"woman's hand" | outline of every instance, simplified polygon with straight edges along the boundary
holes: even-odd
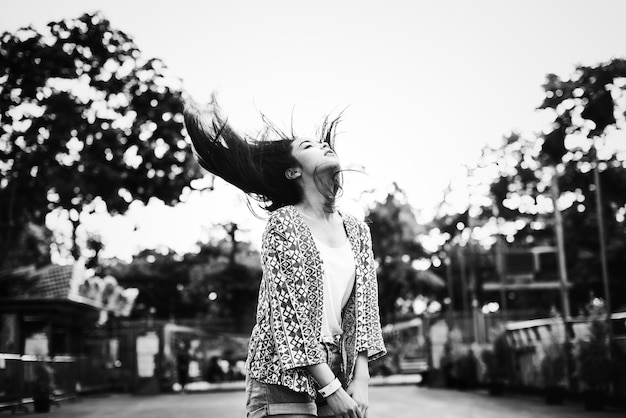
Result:
[[[343,388],[340,388],[326,398],[330,408],[335,415],[335,417],[342,418],[365,418],[365,415],[363,415],[358,404]]]
[[[357,404],[363,418],[367,418],[368,414],[369,401],[368,398],[368,390],[369,378],[365,377],[355,377],[355,378],[348,387],[347,392]]]

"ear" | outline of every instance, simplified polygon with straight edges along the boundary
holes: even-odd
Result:
[[[285,173],[286,178],[290,180],[293,180],[300,177],[301,176],[301,172],[299,168],[293,168],[293,167],[286,170]]]

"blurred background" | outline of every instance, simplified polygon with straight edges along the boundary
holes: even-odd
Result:
[[[214,93],[233,127],[252,137],[262,128],[262,115],[299,135],[313,137],[324,116],[343,114],[336,146],[347,173],[339,207],[370,223],[378,272],[381,318],[389,355],[369,365],[374,380],[405,376],[430,387],[542,394],[553,403],[585,393],[592,407],[623,404],[626,394],[626,100],[626,28],[621,20],[626,8],[621,2],[554,1],[550,2],[347,2],[179,2],[37,1],[6,6],[0,22],[0,409],[21,407],[52,393],[56,401],[98,391],[150,394],[240,385],[261,274],[259,248],[264,219],[254,215],[242,193],[196,166],[182,121],[182,99],[207,102]]]

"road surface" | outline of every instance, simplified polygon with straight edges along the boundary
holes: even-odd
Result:
[[[522,397],[518,396],[492,397],[482,392],[464,392],[451,390],[422,388],[414,385],[376,386],[370,388],[370,409],[369,418],[417,418],[421,417],[436,418],[542,418],[547,417],[560,418],[577,417],[594,418],[598,417],[609,418],[626,416],[623,411],[586,412],[581,404],[569,402],[561,406],[547,406],[540,398]],[[166,394],[151,396],[137,396],[122,394],[92,396],[86,397],[77,402],[63,402],[60,407],[54,407],[47,418],[232,418],[245,418],[245,393],[240,390],[203,393],[181,394]],[[1,412],[0,416],[9,416],[11,412]]]

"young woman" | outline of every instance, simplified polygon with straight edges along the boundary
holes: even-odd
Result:
[[[340,163],[333,149],[337,120],[324,120],[320,139],[303,138],[285,134],[270,126],[256,138],[244,138],[231,129],[214,104],[204,111],[191,103],[185,106],[185,125],[190,136],[200,165],[261,202],[270,214],[263,236],[261,249],[263,276],[260,286],[255,327],[251,335],[247,363],[247,416],[251,418],[331,416],[350,418],[366,418],[368,408],[368,362],[385,354],[379,317],[377,283],[369,227],[364,223],[335,209],[335,198],[341,187]]]

